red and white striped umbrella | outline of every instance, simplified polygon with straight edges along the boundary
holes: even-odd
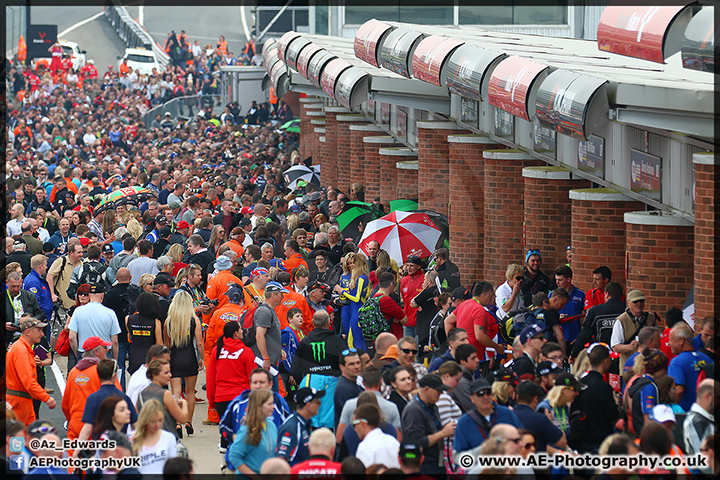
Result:
[[[415,255],[423,258],[432,254],[441,232],[426,213],[395,211],[388,215],[368,223],[361,238],[359,248],[367,255],[367,246],[370,241],[378,241],[381,248],[387,251],[391,258],[401,265],[405,263],[409,255]]]

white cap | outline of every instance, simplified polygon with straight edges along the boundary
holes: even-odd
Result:
[[[91,64],[94,64],[95,63],[93,59],[89,59],[87,62]]]
[[[651,419],[659,423],[664,423],[670,421],[676,424],[676,418],[674,413],[671,407],[664,404],[660,404],[655,406],[652,410]]]
[[[205,117],[205,112],[204,110],[200,110],[198,113],[198,116],[201,117]]]

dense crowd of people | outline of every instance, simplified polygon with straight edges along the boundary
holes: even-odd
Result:
[[[301,181],[290,186],[282,172],[303,162],[298,153],[299,135],[278,130],[278,123],[292,117],[285,107],[258,118],[259,107],[220,120],[207,108],[187,122],[166,119],[146,128],[141,119],[166,82],[191,85],[217,66],[201,60],[178,60],[161,75],[142,78],[112,71],[76,82],[46,72],[36,82],[27,68],[9,70],[13,94],[8,99],[5,245],[2,249],[7,301],[5,378],[7,387],[6,457],[10,457],[9,437],[25,436],[25,458],[58,454],[29,447],[32,439],[112,439],[113,450],[68,452],[77,458],[140,457],[136,474],[189,473],[194,468],[181,438],[195,434],[195,407],[204,388],[209,406],[205,425],[217,425],[220,454],[239,478],[261,473],[306,475],[399,474],[437,478],[472,473],[534,474],[529,467],[486,467],[465,458],[592,453],[602,455],[704,455],[710,466],[659,472],[666,476],[718,473],[714,451],[718,320],[707,317],[691,328],[676,307],[661,318],[648,311],[643,291],[624,291],[606,266],[593,270],[593,289],[585,293],[573,284],[572,258],[545,274],[540,250],[528,250],[524,262],[508,265],[502,285],[463,276],[446,248],[438,248],[429,259],[410,255],[399,266],[376,241],[359,251],[356,238],[345,238],[336,221],[350,200],[365,200],[361,178],[347,190]],[[52,410],[58,405],[45,383],[46,369],[57,355],[68,355],[67,382],[61,403],[65,426],[42,419],[42,403]],[[601,476],[633,473],[619,468]]]

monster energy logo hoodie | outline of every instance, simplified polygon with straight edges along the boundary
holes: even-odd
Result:
[[[306,374],[318,374],[339,377],[341,373],[339,366],[339,362],[342,351],[348,348],[345,341],[331,330],[327,329],[319,329],[317,328],[312,331],[300,342],[296,351],[290,373],[299,383]]]

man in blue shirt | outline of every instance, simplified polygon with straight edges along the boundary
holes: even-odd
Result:
[[[82,417],[83,426],[78,437],[79,440],[87,440],[91,439],[92,434],[98,410],[102,402],[106,399],[113,396],[121,398],[125,401],[130,412],[130,423],[134,427],[138,417],[137,412],[130,398],[117,387],[117,361],[110,359],[103,359],[98,362],[97,369],[98,375],[101,385],[99,389],[88,397],[85,406]],[[127,433],[128,425],[123,426],[123,433]]]
[[[449,331],[447,338],[448,342],[448,350],[442,355],[433,360],[428,369],[429,373],[435,371],[443,364],[448,361],[455,361],[455,353],[456,349],[459,345],[468,344],[469,340],[468,335],[466,330],[462,328],[454,328]]]
[[[700,334],[694,337],[693,342],[693,347],[695,351],[700,351],[704,348],[706,343],[711,337],[715,336],[718,329],[718,319],[711,317],[705,317],[701,322],[701,329]]]
[[[22,289],[27,290],[36,296],[39,305],[45,313],[47,320],[52,319],[53,309],[52,295],[45,277],[48,267],[47,256],[41,255],[36,255],[31,258],[31,270],[28,276],[24,279]]]
[[[276,455],[285,458],[291,466],[309,459],[310,455],[308,445],[310,434],[310,421],[318,412],[321,403],[320,399],[325,395],[325,391],[319,391],[313,388],[304,387],[299,389],[295,392],[295,399],[297,406],[297,411],[288,417],[278,430],[278,441],[276,449]]]
[[[670,363],[667,374],[675,380],[678,399],[678,403],[685,411],[689,411],[696,399],[697,379],[699,372],[707,365],[712,363],[711,359],[703,353],[696,352],[693,347],[693,331],[687,324],[682,323],[675,326],[671,331],[669,337],[669,341],[672,352],[675,356]]]
[[[572,284],[572,278],[573,274],[572,270],[569,266],[563,265],[555,268],[555,280],[558,287],[563,288],[568,292],[570,298],[567,304],[559,312],[560,318],[576,316],[582,314],[584,309],[585,293],[583,291]],[[566,322],[562,324],[566,343],[569,344],[576,339],[580,331],[580,319]],[[552,298],[552,293],[548,296]]]
[[[513,412],[524,427],[526,429],[531,431],[535,437],[536,447],[536,452],[548,452],[553,454],[559,450],[567,447],[567,440],[562,430],[555,426],[549,418],[543,413],[536,412],[536,408],[541,399],[545,398],[545,391],[534,381],[527,380],[520,383],[517,388],[517,405]]]
[[[463,452],[475,449],[481,445],[488,437],[492,427],[499,423],[503,423],[512,425],[519,429],[524,427],[514,413],[509,408],[498,405],[493,398],[490,384],[483,379],[473,380],[470,386],[471,400],[475,408],[462,416],[458,421],[455,433],[454,445],[457,452]]]

